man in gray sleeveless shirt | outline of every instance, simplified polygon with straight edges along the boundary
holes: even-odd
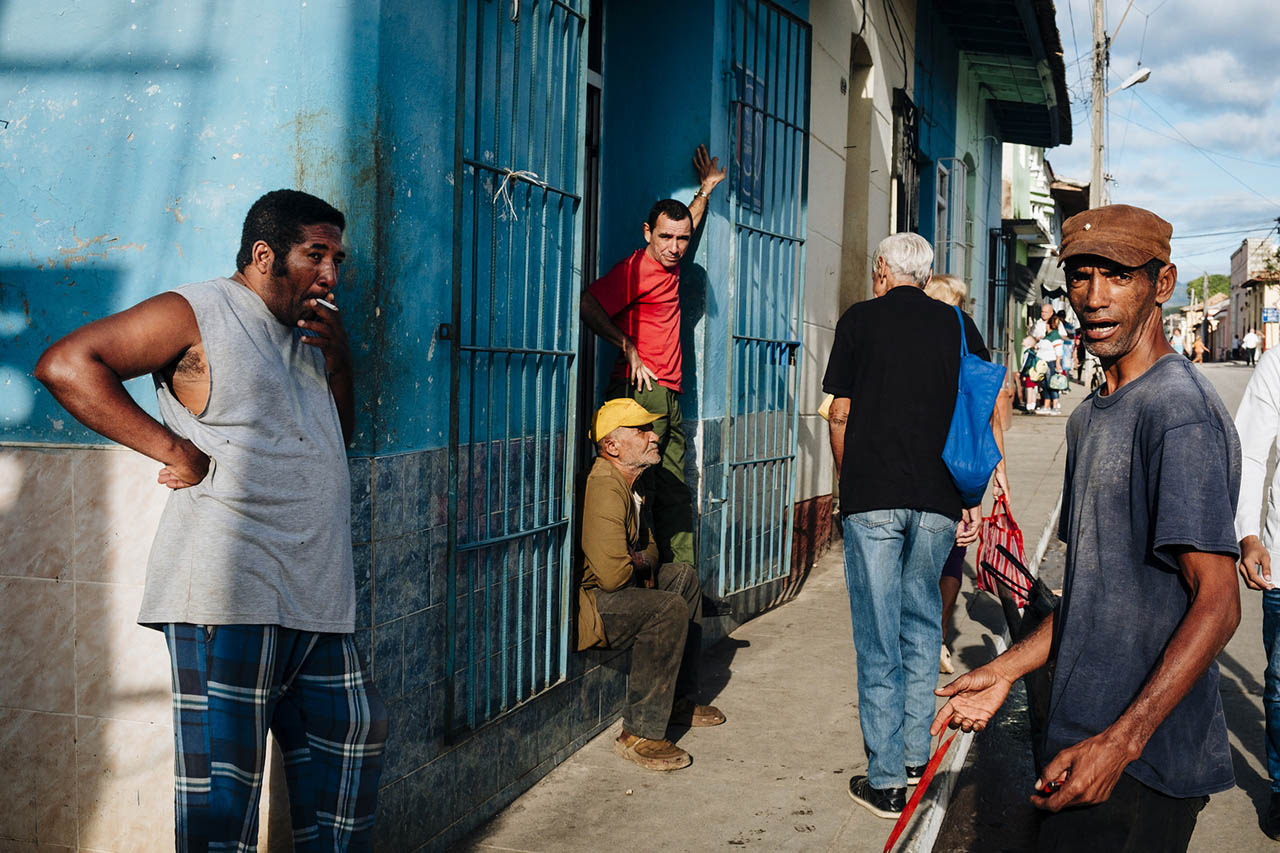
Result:
[[[1177,269],[1170,261],[1171,226],[1152,212],[1122,204],[1086,210],[1064,222],[1060,252],[1071,302],[1081,321],[1086,346],[1101,362],[1107,383],[1079,405],[1067,424],[1067,455],[1059,534],[1068,547],[1062,601],[1037,629],[1003,655],[936,691],[949,699],[933,721],[935,735],[948,725],[972,731],[986,726],[1016,679],[1052,660],[1052,684],[1041,753],[1050,760],[1039,772],[1032,803],[1050,813],[1041,822],[1038,850],[1185,851],[1208,796],[1235,784],[1215,661],[1240,618],[1234,515],[1241,478],[1241,445],[1224,403],[1199,370],[1174,351],[1164,336],[1161,308],[1176,288]]]
[[[352,435],[354,412],[351,355],[334,296],[342,250],[343,215],[321,199],[294,190],[276,190],[255,201],[245,220],[235,275],[178,288],[81,328],[51,346],[37,364],[36,375],[71,414],[92,429],[163,464],[157,481],[171,490],[150,555],[139,623],[164,631],[170,652],[174,690],[176,836],[178,850],[255,844],[267,728],[284,749],[295,846],[308,850],[369,849],[387,725],[385,706],[366,674],[353,640],[355,605],[346,445]],[[150,417],[124,390],[122,381],[149,373],[154,377],[163,424]]]

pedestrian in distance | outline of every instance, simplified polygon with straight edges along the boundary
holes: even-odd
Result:
[[[669,725],[698,727],[720,725],[726,717],[715,707],[695,703],[701,645],[702,592],[696,570],[690,563],[662,562],[652,530],[646,500],[633,490],[643,471],[662,463],[655,423],[660,417],[628,397],[607,401],[594,416],[591,435],[598,452],[586,482],[583,502],[581,543],[584,560],[578,594],[578,650],[590,648],[633,649],[622,731],[614,744],[615,753],[649,770],[668,771],[689,766],[692,757],[665,736]]]
[[[1208,352],[1208,348],[1201,336],[1199,328],[1197,328],[1195,338],[1193,343],[1192,350],[1194,355],[1193,359],[1193,363],[1201,365],[1204,361],[1204,355]]]
[[[354,423],[353,361],[334,295],[343,258],[344,215],[319,198],[291,190],[276,190],[256,200],[246,216],[234,275],[179,287],[87,325],[53,344],[38,361],[35,375],[73,416],[100,434],[162,463],[157,482],[171,490],[151,549],[139,623],[164,632],[171,658],[174,708],[176,849],[248,849],[255,844],[268,728],[284,751],[294,841],[302,850],[370,850],[388,715],[354,644],[355,594],[350,523],[350,483],[346,451]],[[153,377],[163,423],[152,418],[124,391],[122,381],[147,374]]]
[[[1235,524],[1241,553],[1239,569],[1247,588],[1261,592],[1263,622],[1261,639],[1268,661],[1264,677],[1263,703],[1265,714],[1265,753],[1270,786],[1269,804],[1260,821],[1263,832],[1272,839],[1280,840],[1280,590],[1276,586],[1271,569],[1274,554],[1280,554],[1280,507],[1277,502],[1280,491],[1280,470],[1274,477],[1264,503],[1263,490],[1269,454],[1280,438],[1280,352],[1272,350],[1262,356],[1244,392],[1235,420],[1242,448],[1242,469],[1240,491]],[[1251,352],[1246,334],[1244,345],[1246,355]]]
[[[1049,320],[1054,314],[1054,309],[1051,303],[1045,302],[1040,307],[1040,316],[1031,326],[1023,343],[1024,349],[1030,354],[1024,357],[1024,364],[1021,372],[1025,396],[1024,413],[1033,414],[1037,411],[1038,393],[1047,370],[1045,363],[1040,358],[1040,343],[1049,332]]]
[[[1241,616],[1234,562],[1239,554],[1234,523],[1241,468],[1240,444],[1230,417],[1213,387],[1169,347],[1161,323],[1161,308],[1177,287],[1177,269],[1170,261],[1170,225],[1150,211],[1120,204],[1087,210],[1064,222],[1059,258],[1065,264],[1068,294],[1090,349],[1101,361],[1107,384],[1077,406],[1067,426],[1067,455],[1059,533],[1067,548],[1063,595],[1057,607],[1032,633],[991,662],[937,690],[947,700],[934,719],[933,734],[948,726],[980,731],[990,723],[1014,681],[1053,660],[1051,694],[1041,753],[1051,758],[1039,772],[1031,802],[1047,812],[1040,829],[1039,850],[1184,851],[1208,796],[1235,784],[1214,659],[1232,635]]]
[[[1253,366],[1255,362],[1258,347],[1260,340],[1256,330],[1251,328],[1245,335],[1242,340],[1242,344],[1244,351],[1244,357],[1248,366]]]
[[[967,315],[959,323],[954,309],[928,297],[922,289],[929,281],[934,254],[928,241],[916,234],[902,233],[886,237],[877,247],[873,268],[873,299],[852,305],[839,320],[822,386],[834,398],[829,413],[830,442],[839,476],[845,567],[857,661],[859,719],[867,757],[867,773],[853,776],[848,789],[853,800],[879,817],[896,818],[904,810],[907,785],[919,782],[930,753],[929,723],[933,713],[942,634],[939,571],[953,545],[967,546],[977,539],[981,507],[965,507],[942,456],[957,395],[962,345],[983,359],[989,356],[980,334]],[[902,356],[905,343],[910,342],[910,358]]]
[[[700,184],[688,206],[673,198],[655,202],[641,228],[646,246],[636,250],[582,292],[579,313],[584,324],[602,338],[618,347],[620,354],[605,394],[606,399],[632,397],[645,409],[660,416],[654,423],[662,460],[647,476],[644,490],[652,495],[655,531],[662,561],[694,564],[692,500],[685,478],[684,462],[686,447],[679,396],[682,388],[681,311],[679,294],[680,264],[704,216],[711,193],[725,177],[725,171],[701,144],[692,159]]]
[[[1036,350],[1038,362],[1045,367],[1040,382],[1041,407],[1037,411],[1041,414],[1056,415],[1061,414],[1060,405],[1060,392],[1052,386],[1051,381],[1054,376],[1065,373],[1063,366],[1063,351],[1062,322],[1057,314],[1051,314],[1046,321],[1046,333],[1039,339]]]
[[[964,563],[968,547],[956,544],[951,550],[943,564],[939,581],[942,609],[941,623],[943,642],[940,650],[939,671],[944,674],[952,674],[955,670],[947,640],[953,611],[962,585]],[[945,304],[963,307],[968,299],[968,286],[961,278],[949,275],[933,275],[925,289],[926,295]],[[993,496],[1008,495],[1008,485],[1004,457],[1003,431],[999,416],[994,411],[991,421],[994,436],[1002,457],[993,475]]]

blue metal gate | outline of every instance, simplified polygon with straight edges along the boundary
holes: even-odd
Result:
[[[579,193],[583,165],[581,135],[585,90],[586,0],[459,0],[459,59],[455,149],[452,347],[449,484],[450,727],[476,727],[562,679],[567,662],[572,545],[570,538],[576,386],[577,297],[580,287]]]
[[[731,0],[730,136],[732,149],[731,208],[733,244],[728,401],[730,423],[724,432],[727,511],[723,535],[720,594],[731,594],[789,574],[790,566],[797,430],[797,370],[803,289],[808,160],[810,25],[768,0]]]

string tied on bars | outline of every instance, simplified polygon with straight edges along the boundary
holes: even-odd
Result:
[[[502,168],[498,170],[503,173],[504,177],[498,189],[492,198],[496,203],[501,197],[506,205],[509,213],[513,220],[518,221],[518,218],[509,188],[510,183],[513,179],[526,182],[544,188],[548,186],[546,182],[540,179],[537,173],[530,170],[514,170]]]

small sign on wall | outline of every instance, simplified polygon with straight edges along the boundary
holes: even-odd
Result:
[[[1264,307],[1262,310],[1262,323],[1280,323],[1280,307]]]
[[[737,98],[735,106],[735,121],[736,143],[734,151],[734,163],[738,204],[757,213],[762,211],[764,191],[762,176],[764,155],[766,103],[766,85],[753,72],[740,65],[734,65],[737,84]]]

